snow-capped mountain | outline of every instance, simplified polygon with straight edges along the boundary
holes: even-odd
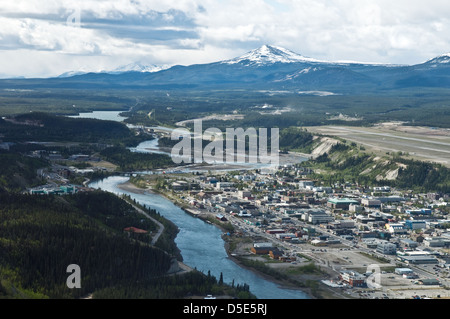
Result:
[[[136,72],[149,73],[158,72],[170,68],[170,65],[163,65],[147,64],[139,62],[134,63],[125,64],[113,69],[93,70],[87,70],[87,69],[75,71],[69,71],[62,74],[57,77],[61,78],[72,77],[72,76],[81,75],[89,73],[100,73],[115,74],[119,74],[129,72]]]
[[[426,64],[446,64],[450,63],[450,53],[446,53],[446,54],[441,55],[432,59],[427,61]]]
[[[137,62],[135,63],[131,63],[126,65],[120,66],[112,70],[108,71],[104,71],[102,72],[113,74],[128,72],[150,72],[148,73],[157,72],[166,69],[167,69],[171,66],[167,65],[162,65],[148,64]]]
[[[238,63],[247,65],[256,66],[270,65],[278,63],[285,63],[318,62],[326,63],[326,61],[322,61],[300,55],[290,50],[276,46],[264,45],[259,48],[253,50],[239,57],[229,60],[224,61],[221,63],[228,64],[238,64]]]

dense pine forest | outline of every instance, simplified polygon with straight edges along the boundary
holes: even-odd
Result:
[[[36,170],[45,167],[49,165],[47,161],[41,159],[31,158],[18,153],[16,153],[0,150],[0,190],[15,192],[21,191],[27,187],[38,185],[43,181],[36,176]]]
[[[156,246],[150,246],[151,234],[157,226],[150,220],[139,214],[127,201],[112,194],[100,191],[94,191],[64,196],[42,196],[5,192],[0,193],[0,298],[50,298],[54,299],[79,298],[88,295],[99,298],[182,298],[190,295],[214,293],[248,298],[252,296],[245,285],[232,287],[213,277],[196,271],[181,275],[168,275],[167,272],[176,256],[159,247],[174,250],[172,241],[177,231],[176,227],[169,222],[165,222],[165,234],[158,241]],[[65,283],[68,277],[67,266],[77,264],[81,270],[81,289],[69,289]],[[123,231],[129,227],[136,227],[149,233],[139,234]],[[159,220],[163,220],[155,211],[147,209],[149,213]]]
[[[398,178],[392,184],[397,187],[405,189],[410,188],[415,188],[421,191],[434,191],[446,193],[450,193],[450,169],[440,164],[434,164],[400,158],[396,160],[406,166],[406,168],[400,168]]]
[[[106,160],[118,166],[120,170],[125,171],[137,171],[150,170],[152,169],[169,167],[174,165],[173,161],[170,156],[163,154],[149,154],[132,152],[128,149],[124,147],[117,146],[107,148],[100,152],[100,155]]]
[[[46,113],[35,112],[31,113],[18,115],[12,118],[0,119],[0,134],[4,141],[17,143],[30,141],[39,142],[70,142],[93,143],[97,144],[101,143],[112,144],[119,144],[129,146],[137,145],[140,141],[148,139],[148,137],[135,135],[125,124],[112,121],[106,121],[94,119],[85,119],[71,118],[63,116],[58,116]]]
[[[145,283],[138,283],[132,286],[127,286],[123,285],[119,286],[105,288],[94,293],[94,298],[99,299],[119,299],[123,298],[132,299],[161,299],[188,298],[198,296],[204,296],[209,294],[218,295],[224,295],[241,299],[255,299],[255,297],[249,290],[249,286],[245,284],[239,285],[232,284],[230,285],[224,284],[222,276],[218,279],[210,274],[205,274],[195,270],[185,274],[161,277],[152,279]]]
[[[94,193],[64,197],[46,196],[37,196],[5,193],[1,195],[0,222],[0,267],[3,290],[21,291],[18,296],[60,298],[79,297],[97,290],[119,284],[129,284],[164,275],[170,267],[171,257],[166,252],[150,246],[141,238],[130,239],[123,231],[124,227],[131,226],[143,219],[120,199],[108,193]],[[66,269],[69,264],[78,264],[81,269],[81,289],[69,289],[66,285],[67,274]],[[141,227],[154,228],[147,219]],[[109,213],[110,221],[108,225],[103,223],[106,219],[105,212]]]

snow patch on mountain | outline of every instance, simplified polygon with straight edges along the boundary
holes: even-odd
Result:
[[[277,82],[290,81],[296,78],[306,74],[320,70],[320,68],[313,67],[309,67],[304,69],[303,69],[287,75],[282,79],[276,80],[273,82]]]
[[[104,71],[102,72],[108,73],[112,73],[112,74],[116,73],[133,72],[150,72],[148,73],[158,72],[162,70],[168,69],[170,66],[166,65],[161,65],[147,64],[136,62],[138,63],[131,63],[126,65],[120,66],[113,70],[109,71]]]
[[[327,91],[298,91],[297,93],[302,95],[306,95],[323,96],[321,97],[326,96],[341,95],[339,94]]]
[[[65,78],[74,76],[78,75],[82,75],[90,72],[88,71],[83,71],[79,70],[81,71],[71,71],[65,72],[57,76],[59,78]]]

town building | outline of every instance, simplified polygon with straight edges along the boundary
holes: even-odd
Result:
[[[386,224],[386,226],[387,230],[392,234],[397,235],[403,234],[407,234],[407,230],[404,226],[403,224],[397,223],[390,223]]]
[[[216,188],[219,189],[227,191],[236,189],[235,188],[234,185],[234,183],[230,182],[217,182],[216,184]]]
[[[401,244],[408,248],[413,249],[418,247],[419,243],[416,241],[414,241],[410,239],[404,238],[406,239],[401,239]]]
[[[417,278],[417,276],[412,269],[408,268],[396,268],[394,272],[399,275],[403,276],[405,278],[410,279]]]
[[[240,190],[242,191],[238,191],[238,197],[242,199],[245,199],[251,197],[251,192],[249,191],[244,191]]]
[[[380,208],[381,206],[381,201],[378,199],[374,199],[365,198],[361,199],[361,205],[365,207],[372,208]]]
[[[355,221],[348,219],[340,219],[342,220],[337,220],[331,223],[334,229],[351,229],[356,227],[355,222]]]
[[[410,230],[425,229],[426,227],[426,222],[422,220],[406,220],[405,223],[405,228]]]
[[[365,287],[366,285],[366,278],[361,274],[355,271],[342,270],[340,273],[339,278],[341,280],[352,287]]]
[[[174,191],[181,191],[188,190],[189,188],[189,184],[185,181],[175,181],[177,182],[173,182],[171,186]]]
[[[440,237],[426,237],[424,241],[424,245],[427,247],[450,247],[450,238]]]
[[[281,257],[283,256],[284,252],[278,248],[271,248],[269,252],[269,255],[271,259],[277,260]]]
[[[312,224],[319,224],[328,223],[334,221],[334,217],[331,215],[322,210],[318,210],[314,211],[315,210],[311,210],[307,211],[304,211],[302,214],[301,219]]]
[[[265,255],[269,254],[270,250],[274,248],[270,247],[264,247],[254,246],[250,249],[253,254],[260,255]]]
[[[407,264],[437,264],[440,262],[433,256],[398,256],[399,260],[406,263]]]
[[[352,212],[358,213],[363,211],[364,208],[360,205],[356,204],[350,204],[349,207],[349,211]]]
[[[376,193],[380,192],[384,193],[385,192],[390,192],[391,190],[392,189],[388,186],[383,186],[379,187],[373,187],[373,192],[377,192]]]
[[[327,206],[333,209],[338,209],[349,210],[349,206],[352,205],[357,205],[361,204],[357,201],[352,199],[344,198],[330,198],[327,203]]]
[[[432,210],[430,209],[407,209],[406,208],[405,213],[412,216],[423,215],[430,215],[432,214]]]
[[[377,252],[387,255],[395,255],[396,253],[397,247],[395,244],[383,241],[380,241],[377,246],[376,251],[377,249]]]
[[[314,187],[314,181],[308,180],[302,180],[304,181],[299,181],[298,184],[299,188],[307,188],[308,186],[310,187]]]
[[[431,285],[439,285],[441,284],[439,280],[438,279],[430,278],[428,278],[424,279],[426,278],[418,280],[419,284],[424,285],[430,286]]]

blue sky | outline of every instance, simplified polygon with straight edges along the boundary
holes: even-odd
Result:
[[[139,0],[42,0],[0,0],[0,76],[47,77],[70,71],[94,71],[109,70],[119,66],[135,62],[160,65],[185,65],[210,62],[232,58],[265,44],[281,46],[306,56],[322,60],[337,61],[352,61],[403,64],[413,64],[420,63],[439,55],[450,52],[450,2],[438,0],[314,0],[171,0],[167,1]]]

